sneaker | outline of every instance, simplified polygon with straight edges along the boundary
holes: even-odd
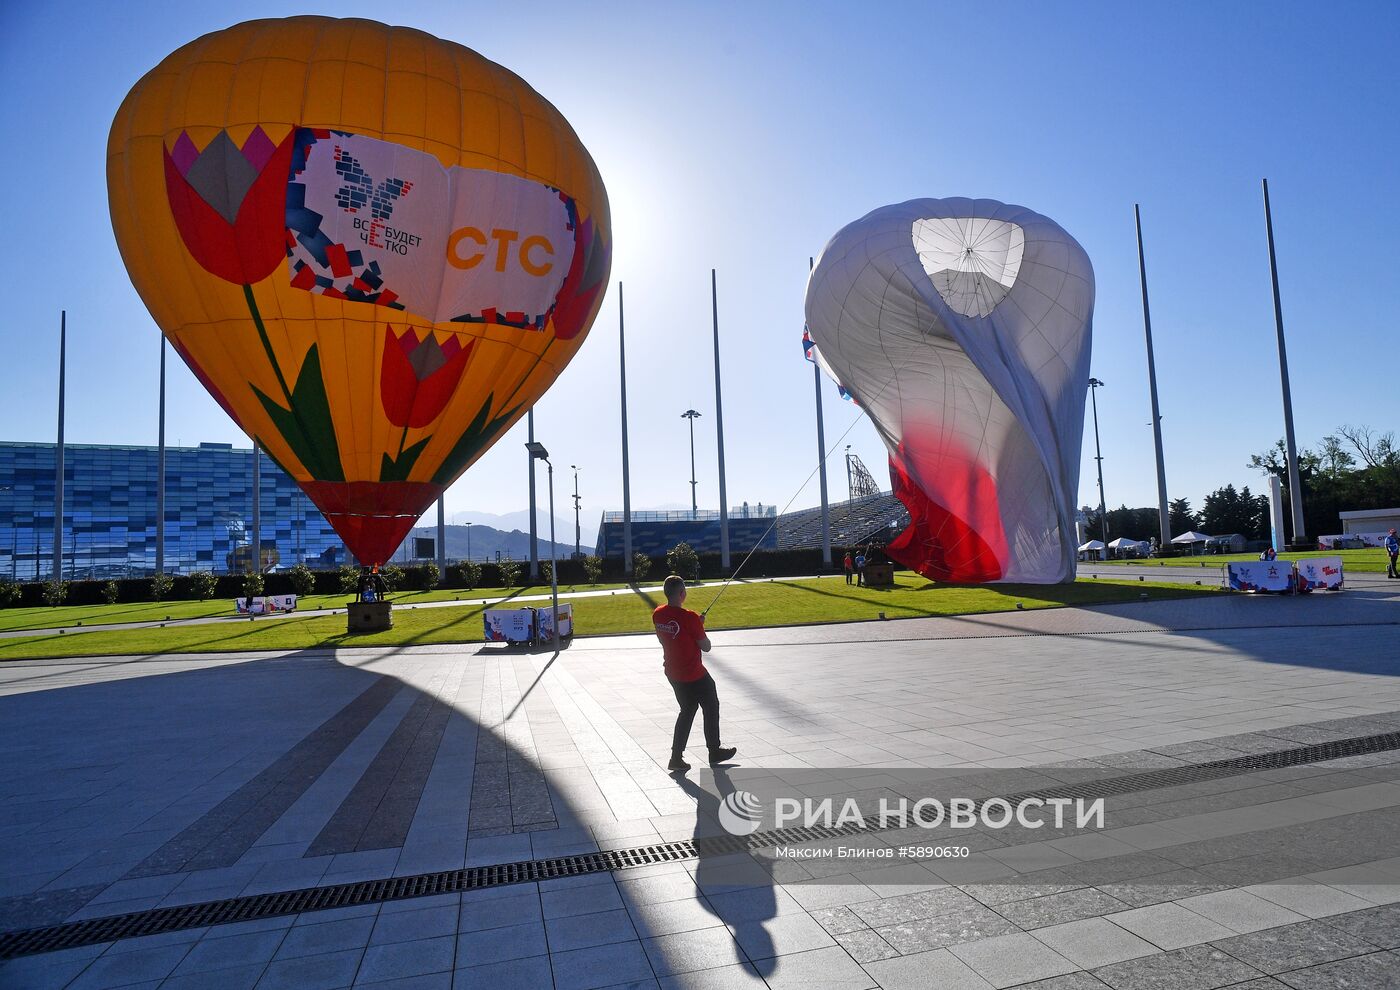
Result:
[[[737,754],[737,747],[728,747],[711,750],[709,754],[709,761],[711,765],[716,765],[724,763],[730,760]]]
[[[685,761],[681,755],[673,755],[667,767],[668,771],[677,772],[684,772],[690,770],[691,766]]]

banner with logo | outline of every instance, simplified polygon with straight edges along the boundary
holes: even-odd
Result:
[[[502,322],[522,328],[542,329],[573,260],[578,222],[571,200],[545,184],[500,172],[459,167],[445,169],[434,155],[395,143],[349,133],[305,128],[298,131],[288,198],[289,225],[295,234],[288,262],[292,285],[318,294],[369,301],[409,311],[435,322]]]
[[[1333,557],[1302,558],[1296,562],[1297,578],[1297,591],[1308,592],[1315,590],[1343,590],[1343,564],[1342,557]]]
[[[296,607],[296,594],[271,596],[256,596],[252,598],[240,598],[235,600],[235,608],[237,613],[243,615],[260,615],[293,612]]]
[[[484,634],[486,642],[528,643],[534,639],[535,610],[527,607],[515,609],[488,609],[483,612]]]
[[[554,634],[552,606],[545,606],[536,610],[539,630],[538,638],[542,643],[553,639]],[[567,604],[558,605],[558,611],[561,637],[568,637],[573,635],[573,619],[572,604]]]
[[[1267,591],[1272,592],[1292,592],[1294,585],[1294,572],[1292,563],[1284,561],[1232,562],[1227,565],[1229,586],[1232,590],[1251,592]]]

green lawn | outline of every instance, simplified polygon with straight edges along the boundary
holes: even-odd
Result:
[[[1185,585],[1085,579],[1070,585],[1009,585],[963,586],[937,585],[911,574],[899,574],[897,587],[885,590],[850,587],[839,577],[731,585],[706,622],[711,630],[876,619],[882,611],[888,618],[1013,611],[1019,604],[1028,609],[1182,597],[1218,593],[1215,589]],[[396,611],[393,630],[372,634],[347,635],[345,616],[264,618],[239,622],[60,635],[50,634],[0,640],[0,659],[105,655],[155,655],[173,653],[481,642],[483,635],[480,605]],[[654,594],[628,591],[614,596],[581,599],[574,603],[576,630],[580,636],[650,631],[650,610],[660,599]],[[719,594],[719,584],[693,589],[686,606],[702,611]]]
[[[1383,548],[1366,548],[1358,550],[1286,552],[1279,554],[1279,560],[1293,560],[1315,557],[1340,556],[1344,563],[1344,571],[1384,573],[1387,567],[1387,559]],[[1154,566],[1185,567],[1218,566],[1231,562],[1258,561],[1258,553],[1211,555],[1158,559],[1094,561],[1079,565],[1081,571],[1091,566]]]
[[[221,598],[204,601],[183,601],[127,603],[103,605],[17,608],[0,610],[0,631],[56,628],[136,622],[173,620],[235,615],[233,599]],[[441,589],[430,592],[392,592],[390,597],[395,603],[407,604],[458,599],[473,600],[511,596],[549,594],[550,585],[519,588]],[[305,610],[343,608],[352,595],[341,593],[332,595],[313,595],[298,599],[298,609]],[[625,588],[624,584],[601,584],[596,586],[580,585],[560,586],[560,593]]]

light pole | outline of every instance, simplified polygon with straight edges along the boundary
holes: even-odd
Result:
[[[1101,530],[1101,538],[1105,546],[1105,557],[1107,554],[1108,534],[1106,516],[1106,503],[1103,480],[1102,465],[1096,402],[1096,389],[1105,385],[1101,380],[1091,377],[1088,384],[1091,394],[1095,434],[1096,458],[1098,469],[1098,484],[1100,492]]]
[[[689,409],[680,416],[689,420],[690,436],[691,472],[692,498],[692,519],[696,519],[698,515],[698,507],[696,491],[697,484],[695,470],[694,447],[694,419],[701,417],[700,413],[693,409]]]
[[[575,486],[573,496],[572,496],[575,503],[576,527],[576,538],[575,559],[581,559],[581,535],[580,514],[581,502],[578,485],[578,475],[579,469],[577,465],[570,465],[574,472],[574,480]]]
[[[552,467],[547,449],[540,443],[532,441],[525,445],[532,458],[537,458],[545,461],[548,471],[550,529],[550,553],[552,601],[553,634],[554,648],[557,654],[560,650],[560,635],[558,619],[557,564],[555,558],[555,533]]]
[[[469,520],[465,525],[466,529],[467,555],[467,559],[469,562],[472,558],[471,554],[470,535],[470,528],[472,524]]]

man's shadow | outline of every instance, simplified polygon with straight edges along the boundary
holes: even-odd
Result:
[[[682,790],[696,800],[696,817],[693,835],[699,856],[695,877],[698,889],[697,897],[706,909],[730,926],[737,942],[760,976],[768,976],[778,968],[772,938],[764,924],[778,913],[772,875],[745,851],[735,852],[735,832],[724,827],[724,821],[735,821],[732,810],[737,806],[730,800],[729,812],[721,817],[721,808],[737,791],[726,766],[713,766],[711,770],[714,782],[713,791],[680,772],[672,775]]]

